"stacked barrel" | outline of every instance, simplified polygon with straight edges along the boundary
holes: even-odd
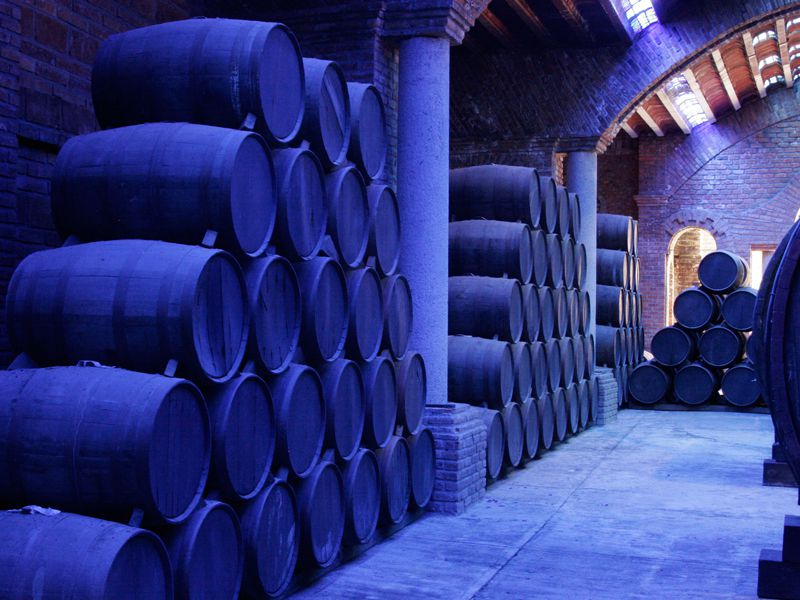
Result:
[[[369,543],[379,526],[395,526],[409,511],[425,507],[433,491],[435,458],[432,433],[421,425],[427,388],[423,358],[407,348],[412,322],[410,288],[398,270],[400,222],[396,193],[381,179],[387,147],[383,103],[374,86],[348,82],[335,62],[302,57],[294,34],[282,24],[218,19],[194,19],[132,30],[103,42],[92,73],[93,100],[102,131],[70,139],[57,157],[52,184],[53,218],[66,246],[29,255],[16,269],[6,298],[12,346],[34,367],[0,372],[0,499],[6,508],[33,505],[50,506],[0,514],[0,580],[17,579],[47,598],[127,597],[133,588],[142,598],[209,598],[274,597],[286,591],[296,571],[334,564],[342,547]],[[63,575],[40,579],[50,567]]]
[[[752,407],[762,399],[753,364],[747,354],[748,334],[752,330],[757,291],[745,285],[747,278],[747,265],[741,257],[726,251],[716,251],[705,256],[700,262],[697,274],[701,285],[684,290],[676,297],[673,307],[676,323],[657,331],[651,342],[653,360],[640,364],[631,374],[629,380],[629,396],[639,404],[652,405],[661,402],[674,402],[689,407],[723,403],[736,408]]]
[[[594,377],[594,338],[589,334],[590,298],[585,288],[587,250],[578,236],[580,229],[579,197],[532,168],[500,165],[485,165],[452,170],[450,174],[449,277],[449,333],[448,380],[449,400],[478,406],[487,427],[487,477],[494,481],[506,467],[518,467],[569,434],[576,434],[591,423],[598,395]]]
[[[629,374],[644,358],[644,331],[642,315],[642,295],[639,287],[638,222],[627,215],[600,213],[597,217],[597,277],[596,300],[596,365],[612,368],[619,389],[618,402],[622,406],[626,401],[626,393]]]

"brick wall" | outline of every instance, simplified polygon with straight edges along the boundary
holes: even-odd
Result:
[[[632,139],[623,131],[609,147],[606,152],[598,156],[598,212],[630,215],[638,219],[638,208],[635,201],[635,197],[638,193],[639,180],[639,147],[638,140]]]
[[[776,245],[794,220],[800,204],[800,90],[785,89],[770,94],[767,99],[750,104],[715,124],[702,126],[688,136],[677,134],[659,138],[644,136],[639,139],[639,250],[642,263],[641,284],[645,300],[644,317],[648,346],[653,333],[664,325],[665,305],[665,268],[667,251],[673,235],[687,226],[701,227],[711,232],[719,249],[729,250],[749,259],[751,245]]]

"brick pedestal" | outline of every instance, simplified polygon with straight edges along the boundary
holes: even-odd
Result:
[[[602,425],[617,419],[619,390],[617,381],[613,374],[613,370],[606,367],[596,367],[595,372],[599,385],[599,396],[597,413],[595,421],[596,425]]]

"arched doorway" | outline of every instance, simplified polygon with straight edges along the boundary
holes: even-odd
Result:
[[[676,296],[684,289],[699,284],[697,276],[697,269],[703,257],[717,248],[715,239],[709,231],[698,227],[687,227],[677,232],[671,239],[666,259],[666,307],[665,322],[668,326],[674,322],[673,303]]]

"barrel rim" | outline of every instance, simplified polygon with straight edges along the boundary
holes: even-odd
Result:
[[[329,140],[326,140],[321,126],[318,131],[308,136],[321,146],[319,159],[328,167],[337,167],[342,165],[346,162],[351,136],[351,107],[346,78],[342,69],[335,61],[308,57],[302,59],[303,70],[306,74],[305,81],[305,93],[306,99],[312,95],[322,98],[322,93],[327,87],[326,80],[331,72],[341,87],[344,112],[343,124],[345,129],[342,133],[342,142],[340,148],[328,148]],[[307,71],[310,61],[316,62],[318,71],[313,79],[309,77]],[[304,123],[306,117],[312,118],[316,117],[321,122],[321,116],[317,110],[315,116],[306,109],[304,117]],[[311,89],[312,82],[318,84],[317,89]]]
[[[368,94],[374,95],[377,101],[381,116],[381,120],[383,124],[384,136],[386,138],[386,114],[384,102],[377,88],[369,82],[365,84],[357,82],[348,81],[347,84],[348,93],[351,100],[351,121],[356,112],[360,113],[364,98]],[[366,161],[364,159],[365,154],[360,146],[361,136],[358,136],[358,144],[353,144],[353,135],[359,131],[361,127],[361,117],[359,113],[358,126],[354,126],[351,122],[350,146],[354,148],[358,146],[357,155],[357,162],[364,173],[365,177],[371,180],[378,179],[384,171],[388,152],[388,144],[386,144],[380,158],[378,167],[371,172],[367,167]],[[352,94],[351,90],[357,90],[356,94]],[[357,102],[352,99],[358,98]]]
[[[366,407],[366,393],[365,384],[362,372],[355,361],[345,358],[339,358],[332,362],[322,366],[324,373],[318,374],[322,383],[324,398],[326,406],[326,440],[329,436],[328,429],[332,430],[331,435],[334,440],[327,442],[332,445],[336,453],[345,461],[350,460],[358,453],[365,425]],[[352,448],[347,449],[341,448],[335,429],[335,423],[330,422],[331,417],[336,413],[328,409],[328,396],[326,388],[326,380],[329,374],[337,379],[333,382],[335,386],[334,395],[338,397],[339,389],[343,375],[346,370],[352,370],[356,375],[360,389],[361,407],[361,414],[359,432],[354,437]],[[331,399],[332,404],[336,403]],[[334,374],[333,369],[337,369]]]
[[[411,494],[411,456],[408,444],[405,438],[395,435],[391,435],[386,446],[380,449],[380,453],[376,452],[376,456],[378,460],[381,491],[381,514],[384,519],[395,524],[399,523],[407,512]],[[403,507],[400,515],[394,515],[390,513],[389,498],[389,478],[385,476],[388,474],[388,464],[394,457],[396,452],[399,447],[404,449],[406,461],[408,484],[408,493],[403,501]]]
[[[385,277],[390,277],[396,273],[400,258],[400,244],[395,248],[389,264],[384,264],[384,257],[377,239],[375,224],[379,208],[386,193],[391,203],[390,207],[395,216],[395,222],[397,226],[398,242],[402,236],[402,226],[399,206],[396,193],[390,185],[373,182],[367,188],[368,203],[370,208],[370,217],[368,251],[374,246],[374,253],[376,261],[376,268]]]
[[[412,504],[417,508],[424,508],[430,501],[433,495],[435,484],[432,477],[430,489],[425,491],[427,497],[419,498],[418,493],[419,491],[414,484],[414,458],[416,455],[416,447],[420,444],[423,437],[429,440],[433,461],[433,465],[432,475],[435,470],[436,456],[435,438],[430,428],[423,425],[416,433],[411,435],[407,440],[409,448],[410,482],[410,499]]]
[[[332,269],[341,285],[346,307],[345,313],[335,350],[331,355],[324,355],[320,350],[320,343],[315,343],[312,353],[318,356],[321,361],[329,363],[341,357],[346,345],[350,323],[350,314],[349,307],[350,301],[346,275],[340,264],[332,258],[324,256],[316,257],[311,260],[318,260],[318,277],[313,278],[309,296],[316,298],[324,270]],[[308,302],[304,302],[304,321],[309,322],[309,329],[313,331],[313,339],[318,342],[320,333],[318,328],[317,313],[314,306],[310,306]]]
[[[163,569],[165,587],[168,592],[168,598],[173,599],[173,591],[177,578],[173,572],[170,559],[169,553],[162,539],[157,535],[151,531],[118,524],[120,528],[126,527],[131,530],[128,538],[117,548],[117,552],[108,569],[107,575],[110,576],[120,557],[130,544],[139,539],[146,539],[151,545],[159,556],[160,562]],[[103,583],[103,590],[107,590],[108,578]],[[60,513],[63,515],[77,516],[71,513]]]
[[[525,427],[524,418],[519,403],[513,402],[503,409],[502,414],[504,422],[506,439],[505,448],[505,459],[511,467],[516,467],[521,464],[525,451]],[[508,425],[512,419],[519,422],[520,436],[519,452],[516,451],[512,457],[511,453],[511,448],[508,442],[510,435]]]
[[[366,183],[361,173],[355,166],[347,164],[337,168],[325,175],[326,197],[328,207],[327,211],[328,215],[326,230],[331,236],[340,259],[346,266],[354,268],[361,264],[366,253],[369,240],[371,212],[368,199]],[[341,194],[347,178],[355,177],[361,195],[364,220],[364,228],[360,236],[361,240],[360,245],[354,256],[345,256],[341,237],[338,232],[338,225],[339,221],[336,207],[332,206],[334,196],[331,192],[336,190],[337,196]]]
[[[399,284],[405,288],[405,294],[408,299],[408,334],[404,344],[399,344],[397,340],[392,340],[391,330],[388,325],[390,315],[393,311],[387,310],[388,302],[384,302],[384,329],[385,335],[389,341],[388,345],[391,353],[395,359],[400,360],[404,358],[408,352],[411,333],[413,332],[414,315],[413,298],[411,287],[406,277],[400,273],[396,273],[387,277],[382,280],[382,287],[385,285],[391,288],[389,291],[392,295]],[[383,296],[386,298],[386,291]]]
[[[344,481],[340,470],[333,461],[323,460],[315,465],[309,475],[302,480],[298,494],[298,504],[300,519],[301,538],[304,544],[311,553],[315,562],[323,568],[333,563],[338,556],[344,533],[346,518],[346,505]],[[326,472],[332,473],[338,485],[339,497],[341,504],[341,518],[337,524],[337,528],[334,534],[335,541],[334,543],[335,549],[331,552],[330,556],[322,557],[318,555],[313,538],[312,523],[312,505],[322,478]]]
[[[397,386],[397,375],[394,363],[388,356],[378,355],[373,361],[363,364],[362,371],[364,377],[366,405],[365,422],[365,434],[368,440],[379,449],[384,449],[390,444],[394,434],[397,422],[398,405]],[[392,379],[394,392],[393,396],[394,402],[391,420],[391,426],[387,428],[386,434],[379,439],[378,438],[372,411],[372,392],[381,370],[388,369]],[[370,421],[368,428],[366,424],[366,420]]]
[[[403,413],[402,423],[407,432],[413,435],[417,435],[424,427],[424,408],[427,404],[427,371],[424,359],[420,353],[412,350],[406,353],[403,359],[396,361],[395,366],[397,381],[397,389],[398,409]],[[418,424],[413,429],[409,424],[408,413],[406,409],[405,394],[405,386],[400,386],[400,379],[405,380],[411,368],[411,362],[418,362],[421,369],[423,384],[423,410],[420,412]]]
[[[376,269],[369,266],[351,270],[345,274],[348,300],[348,324],[345,344],[350,351],[357,355],[359,359],[369,362],[375,358],[380,351],[384,332],[383,326],[377,331],[371,347],[362,348],[358,328],[358,321],[357,316],[358,310],[357,301],[366,279],[372,279],[377,291],[381,325],[385,320],[385,310],[383,288],[381,281]]]
[[[345,540],[361,544],[368,542],[373,536],[377,528],[381,510],[381,490],[380,471],[377,457],[371,449],[360,447],[346,465],[342,474],[344,482],[345,530]],[[359,535],[356,530],[353,517],[354,499],[353,488],[361,467],[367,461],[373,466],[375,475],[375,489],[377,501],[375,505],[369,530],[366,535]]]

